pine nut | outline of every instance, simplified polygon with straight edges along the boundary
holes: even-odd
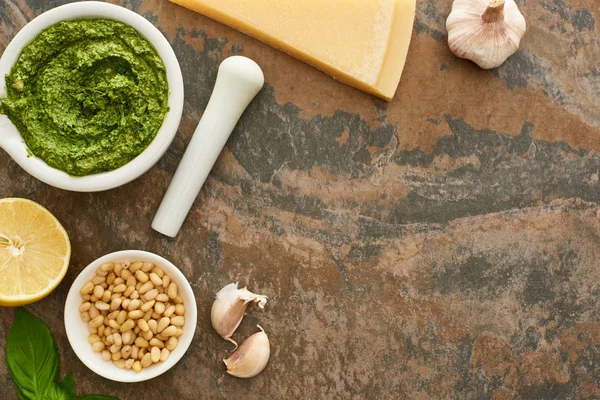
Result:
[[[178,292],[178,288],[176,283],[174,282],[170,282],[172,283],[168,286],[167,293],[168,297],[171,299],[175,299],[177,296]]]
[[[150,320],[149,322],[148,320],[148,325],[150,329],[150,330],[153,334],[157,334],[157,326],[158,324],[156,320]]]
[[[147,273],[147,272],[151,271],[154,267],[155,266],[151,263],[147,262],[142,264],[142,271]]]
[[[138,270],[135,274],[136,279],[141,282],[144,283],[148,282],[149,278],[147,274],[141,270]]]
[[[127,279],[132,276],[132,274],[129,270],[123,269],[120,276],[122,279]]]
[[[101,356],[104,361],[108,361],[111,360],[111,355],[110,351],[106,350],[103,350],[101,354]]]
[[[169,357],[170,353],[170,351],[166,348],[164,348],[161,350],[160,361],[163,362]]]
[[[138,358],[139,351],[139,347],[137,345],[133,345],[132,347],[131,345],[131,358],[136,359]]]
[[[139,289],[137,289],[139,294],[144,294],[154,288],[154,284],[150,281],[147,281],[141,285]]]
[[[139,282],[137,282],[135,288],[135,290],[139,292],[140,288],[142,287],[143,283]]]
[[[129,311],[128,318],[131,319],[136,320],[144,317],[144,312],[140,310]]]
[[[112,335],[113,339],[115,345],[122,346],[123,344],[122,338],[120,334],[119,333],[115,333]]]
[[[93,344],[101,340],[99,336],[97,334],[93,334],[89,336],[88,337],[88,342],[91,344]]]
[[[138,358],[140,361],[147,352],[147,349],[145,348],[140,348],[139,352],[138,353]]]
[[[122,359],[120,352],[116,352],[118,353],[111,353],[111,358],[113,361],[117,361]]]
[[[120,359],[114,360],[113,359],[113,364],[119,368],[124,369],[125,367],[125,360],[118,358]]]
[[[175,304],[183,304],[183,299],[179,293],[173,301]]]
[[[108,344],[112,344],[110,345],[114,344],[114,338],[111,333],[111,335],[107,336],[105,341],[107,345]]]
[[[97,298],[101,298],[104,292],[104,288],[102,286],[98,285],[97,284],[94,288],[93,293]]]
[[[176,332],[175,336],[178,337],[182,336],[184,332],[182,331],[184,330],[178,327],[176,328]]]
[[[82,320],[85,322],[90,322],[91,318],[89,312],[85,311],[87,312],[82,312],[80,315]]]
[[[121,310],[118,315],[116,319],[117,322],[122,325],[126,320],[127,318],[127,313],[125,310]]]
[[[94,285],[99,285],[106,281],[106,277],[102,276],[99,276],[97,275],[89,281]]]
[[[163,281],[162,280],[158,275],[154,273],[150,273],[150,275],[149,277],[152,282],[155,286],[156,287],[162,286]]]
[[[184,304],[176,304],[175,307],[175,314],[179,316],[183,316],[185,313],[185,309],[183,305]]]
[[[159,302],[165,303],[169,301],[169,299],[167,295],[163,293],[162,293],[158,295],[157,294],[156,301]]]
[[[162,276],[163,281],[163,285],[162,283],[163,288],[168,288],[171,282],[171,280],[170,276],[166,275],[163,278]]]
[[[164,272],[160,267],[156,266],[151,270],[151,271],[157,275],[161,278],[163,278],[164,274]]]
[[[125,361],[124,368],[127,369],[132,369],[133,363],[134,365],[134,360],[132,359],[128,359]]]
[[[130,297],[133,292],[135,291],[135,287],[133,286],[128,286],[126,290],[123,292],[123,296],[128,297]]]
[[[112,330],[114,329],[109,326],[105,326],[104,332],[104,336],[108,337],[109,336],[112,334]],[[104,326],[103,324],[102,326]]]
[[[140,331],[140,330],[139,326],[136,326],[133,331],[135,335],[138,335]]]
[[[131,319],[129,319],[124,322],[119,330],[123,333],[128,331],[134,328],[135,324],[135,322]]]
[[[170,325],[170,319],[166,317],[162,318],[158,321],[157,329],[157,332],[160,333],[166,328]]]
[[[159,335],[156,335],[156,338],[164,342],[165,342],[170,338],[161,334],[157,334]]]
[[[129,344],[133,343],[133,335],[131,330],[126,332],[125,331],[122,335],[122,338],[123,344],[127,345],[131,345]]]
[[[170,326],[166,328],[161,332],[161,335],[166,337],[175,336],[177,333],[177,327],[173,326]]]
[[[105,346],[103,342],[99,341],[96,342],[92,344],[92,349],[96,352],[102,352],[105,348]]]
[[[109,320],[116,320],[120,312],[121,311],[115,310],[108,314],[106,317]]]
[[[136,291],[138,290],[135,290],[131,293],[130,298],[133,299],[139,299],[140,296],[138,292]]]
[[[155,312],[153,312],[151,317],[153,318],[151,319],[159,320],[162,316],[162,315]]]
[[[163,314],[166,317],[171,317],[172,315],[175,311],[175,306],[172,305],[168,307]]]
[[[157,347],[161,349],[165,347],[165,346],[164,342],[156,338],[151,338],[149,341],[149,345],[155,347]]]
[[[107,276],[106,279],[106,283],[109,285],[114,283],[114,281],[117,277],[114,272],[110,272]]]
[[[156,363],[160,361],[160,349],[157,347],[153,347],[151,350],[151,359],[153,363]]]
[[[143,357],[141,361],[141,364],[144,368],[148,367],[152,364],[152,360],[151,353],[146,353]]]
[[[145,312],[149,311],[154,305],[156,301],[155,300],[151,300],[147,302],[146,302],[141,306],[141,310]]]
[[[105,327],[106,326],[102,325],[97,328],[97,334],[101,337],[105,336],[104,335]]]
[[[98,334],[98,328],[90,327],[88,325],[88,327],[90,334]],[[103,326],[102,324],[101,326]]]
[[[125,279],[121,277],[117,277],[119,278],[116,278],[113,284],[116,286],[121,284],[125,284]]]
[[[124,345],[121,350],[121,354],[122,358],[127,359],[129,358],[132,352],[132,347],[128,345]]]
[[[148,310],[144,316],[143,320],[144,318],[147,321],[151,320],[152,310]]]
[[[103,311],[105,310],[109,310],[110,308],[109,304],[106,303],[101,301],[97,301],[94,305],[95,305],[96,309]]]
[[[113,311],[114,311],[118,310],[121,305],[122,301],[123,300],[119,297],[115,297],[117,298],[112,299],[110,306],[110,310]]]
[[[139,319],[137,323],[141,330],[141,331],[145,332],[149,331],[149,327],[147,321],[146,321],[143,319]]]
[[[123,283],[116,285],[112,291],[114,293],[120,293],[124,292],[127,288],[125,284]]]
[[[103,324],[104,320],[104,316],[102,315],[97,315],[96,317],[91,320],[90,319],[89,325],[96,328]]]
[[[97,296],[96,296],[92,294],[90,300],[90,302],[94,303],[95,302],[98,300]]]
[[[130,272],[134,273],[138,271],[142,267],[143,263],[138,261],[131,264],[128,269],[129,269]]]
[[[125,298],[122,302],[122,307],[123,309],[127,309],[131,300],[127,298]]]
[[[108,290],[105,290],[103,294],[101,298],[101,299],[103,302],[108,303],[110,301],[112,293]]]
[[[91,298],[90,294],[84,294],[86,295],[82,295],[82,300],[83,302],[87,302],[91,300]]]
[[[115,320],[109,320],[108,323],[108,325],[112,328],[116,330],[119,330],[121,328],[121,324],[120,324]]]
[[[155,299],[155,298],[158,294],[158,290],[156,289],[152,289],[148,291],[142,296],[144,296],[144,300],[149,301]],[[149,283],[151,283],[150,281]]]
[[[79,308],[79,311],[83,313],[84,312],[89,311],[90,307],[91,307],[91,303],[89,302],[84,302],[86,303],[82,303]]]
[[[114,270],[115,264],[112,262],[107,262],[109,263],[102,264],[100,267],[101,270],[105,272],[109,272]]]
[[[185,324],[185,320],[183,316],[175,316],[170,319],[171,326],[172,325],[179,327],[183,326]]]
[[[106,283],[108,282],[102,282],[98,284],[102,287],[102,288],[106,290],[108,288],[109,284]]]
[[[173,351],[176,347],[178,343],[178,339],[177,338],[173,336],[168,339],[165,345],[166,345],[166,347],[169,351]]]
[[[149,345],[147,340],[142,337],[137,337],[135,340],[135,345],[139,347],[140,348],[147,348],[148,346]]]
[[[88,282],[81,288],[80,292],[82,295],[91,294],[94,289],[94,285],[92,282]]]
[[[163,314],[166,308],[164,304],[165,303],[160,302],[156,302],[158,303],[155,303],[154,310],[155,312],[161,315]]]
[[[141,305],[141,301],[137,299],[132,299],[128,306],[128,310],[130,311],[137,310]],[[142,310],[142,317],[144,313]]]
[[[142,367],[140,361],[135,361],[133,364],[132,369],[136,372],[141,372],[143,368]]]
[[[153,333],[149,330],[150,331],[143,332],[141,335],[144,339],[148,341],[152,339],[153,337]]]
[[[96,271],[96,275],[105,277],[109,274],[108,273],[107,271],[102,271],[99,267]]]
[[[120,353],[120,351],[122,347],[122,345],[119,345],[115,343],[109,349],[111,353]],[[113,336],[114,338],[114,335]]]

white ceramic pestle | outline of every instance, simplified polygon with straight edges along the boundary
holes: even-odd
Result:
[[[208,104],[171,182],[153,221],[151,228],[167,236],[175,237],[178,233],[204,183],[236,124],[247,106],[264,85],[264,76],[262,70],[255,62],[248,58],[240,56],[234,56],[226,59],[220,65],[214,89]]]

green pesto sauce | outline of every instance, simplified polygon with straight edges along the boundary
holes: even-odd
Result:
[[[138,156],[154,139],[162,124],[168,109],[168,86],[164,64],[154,48],[131,27],[113,20],[75,20],[57,23],[41,33],[35,40],[25,47],[6,79],[8,97],[0,100],[0,112],[6,114],[18,129],[32,154],[42,159],[49,165],[75,176],[83,176],[117,169]]]

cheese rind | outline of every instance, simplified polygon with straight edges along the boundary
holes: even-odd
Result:
[[[176,3],[230,26],[291,55],[331,75],[335,78],[354,87],[387,100],[393,99],[405,62],[413,28],[416,0],[244,0],[170,0]]]

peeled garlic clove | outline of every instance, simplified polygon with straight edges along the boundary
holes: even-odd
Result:
[[[270,344],[267,336],[262,327],[258,326],[261,330],[261,332],[256,333],[245,340],[231,356],[223,360],[227,368],[227,372],[231,375],[240,378],[250,378],[255,376],[262,372],[266,366],[270,357]]]
[[[514,0],[455,0],[446,23],[448,35],[448,43],[452,52],[459,57],[469,59],[485,69],[491,69],[499,66],[518,49],[521,39],[526,31],[526,23]]]
[[[213,327],[223,338],[229,340],[237,346],[237,343],[230,339],[233,334],[241,322],[247,307],[250,302],[257,302],[260,308],[264,308],[267,301],[267,297],[262,295],[258,295],[251,292],[246,288],[238,289],[238,283],[232,283],[222,288],[217,294],[211,310],[211,319]]]

